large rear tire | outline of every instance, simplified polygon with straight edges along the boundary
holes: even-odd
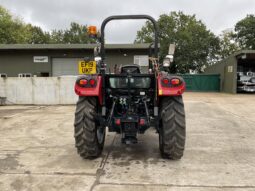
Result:
[[[104,146],[105,134],[105,127],[100,127],[98,123],[96,122],[95,117],[95,116],[97,112],[97,99],[94,97],[79,97],[79,99],[76,105],[75,119],[74,124],[74,129],[75,145],[77,149],[78,154],[83,158],[85,159],[89,159],[99,157],[102,152]]]
[[[159,137],[159,141],[160,151],[163,158],[167,158],[169,159],[176,160],[180,159],[183,155],[185,146],[186,131],[185,118],[184,104],[183,101],[182,96],[176,96],[172,97],[166,97],[162,98],[160,108],[160,114]]]

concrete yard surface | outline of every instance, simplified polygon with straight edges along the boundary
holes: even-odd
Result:
[[[146,190],[153,191],[159,190],[168,191],[172,190],[181,191],[195,191],[199,190],[214,191],[220,190],[225,191],[255,191],[255,98],[254,94],[241,94],[237,95],[214,93],[185,93],[184,97],[186,116],[187,136],[185,153],[183,159],[176,161],[166,160],[161,158],[158,147],[158,136],[152,128],[143,135],[138,136],[138,144],[132,145],[125,145],[121,144],[120,136],[113,133],[107,133],[105,146],[102,156],[93,160],[84,160],[77,153],[74,145],[73,126],[75,106],[0,106],[0,191],[49,191],[54,190],[69,191],[104,191],[108,190],[115,191],[142,191]]]

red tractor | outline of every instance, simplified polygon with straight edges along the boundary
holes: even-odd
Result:
[[[173,60],[173,55],[174,47],[170,45],[169,52],[162,64],[159,63],[158,54],[159,50],[158,45],[158,27],[156,21],[151,17],[147,15],[122,15],[120,16],[112,16],[105,19],[101,26],[100,37],[97,37],[98,33],[95,27],[90,27],[90,31],[92,35],[96,36],[100,43],[95,52],[95,59],[82,62],[83,68],[81,69],[84,74],[79,76],[75,84],[75,91],[79,98],[76,107],[74,129],[75,145],[80,156],[91,159],[100,156],[104,146],[106,127],[108,127],[109,132],[115,132],[121,135],[123,143],[129,144],[137,142],[137,134],[143,134],[149,127],[154,127],[159,135],[159,147],[162,157],[175,160],[180,159],[183,155],[185,144],[185,139],[186,133],[184,105],[182,95],[185,89],[185,82],[181,77],[168,73],[170,64]],[[120,71],[113,74],[106,73],[105,54],[105,43],[104,34],[106,25],[109,21],[122,19],[147,19],[153,23],[155,35],[154,43],[150,47],[148,72],[142,74],[138,65],[130,65],[121,67]]]

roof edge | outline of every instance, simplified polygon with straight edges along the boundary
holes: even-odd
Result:
[[[93,48],[99,45],[97,44],[0,44],[0,50],[36,50],[45,49],[49,50],[66,49],[95,49]],[[140,43],[138,44],[106,44],[105,47],[107,49],[148,49],[150,45],[150,43]]]

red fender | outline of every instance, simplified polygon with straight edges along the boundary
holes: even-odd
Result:
[[[101,76],[97,76],[96,79],[96,86],[94,87],[83,87],[79,86],[76,82],[75,84],[75,88],[74,86],[75,93],[79,96],[85,96],[83,97],[89,96],[93,96],[98,97],[100,105],[102,105],[102,78]]]
[[[183,94],[186,88],[186,85],[183,79],[179,77],[175,77],[177,78],[181,80],[183,82],[178,86],[172,87],[168,87],[162,86],[162,81],[161,83],[162,77],[160,74],[157,78],[158,90],[158,96],[178,96]],[[176,76],[172,76],[174,77]]]

